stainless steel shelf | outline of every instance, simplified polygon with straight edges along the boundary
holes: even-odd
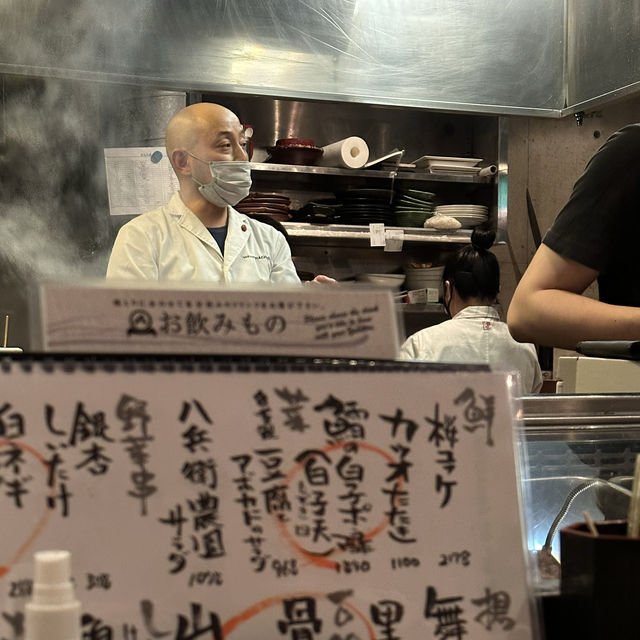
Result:
[[[266,163],[250,163],[256,180],[260,176],[271,180],[287,176],[296,177],[296,183],[306,179],[305,185],[309,185],[315,180],[329,184],[334,192],[337,185],[325,182],[339,180],[348,185],[350,180],[359,186],[368,184],[382,186],[388,183],[389,187],[400,182],[409,187],[431,182],[447,183],[490,184],[494,182],[494,176],[475,176],[455,174],[435,174],[402,170],[394,168],[386,170],[358,169]],[[316,224],[299,222],[284,222],[284,226],[291,239],[299,244],[311,245],[320,242],[324,245],[345,246],[350,244],[360,247],[369,246],[369,225]],[[471,230],[442,231],[413,227],[385,227],[389,229],[402,229],[404,233],[403,243],[470,244]]]
[[[294,165],[269,163],[251,163],[251,171],[275,173],[283,173],[353,178],[386,179],[399,181],[420,182],[449,182],[486,184],[493,182],[494,176],[475,176],[455,174],[434,174],[430,173],[395,169],[385,170],[361,169],[348,169],[329,167]]]
[[[308,239],[321,238],[327,240],[345,240],[369,242],[369,227],[365,225],[315,225],[310,223],[292,222],[282,222],[291,239]],[[470,240],[472,229],[461,229],[454,231],[440,231],[431,229],[402,227],[393,227],[389,226],[384,229],[400,229],[404,231],[404,242],[437,243],[445,243],[468,244]]]

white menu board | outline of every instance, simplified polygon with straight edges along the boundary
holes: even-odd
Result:
[[[31,585],[33,551],[48,549],[69,549],[77,597],[81,600],[83,637],[112,639],[161,638],[183,640],[198,638],[365,640],[434,638],[525,639],[536,637],[527,586],[513,441],[513,417],[508,376],[471,367],[432,367],[398,363],[355,365],[198,362],[101,362],[65,360],[4,364],[0,399],[0,638],[17,640]]]

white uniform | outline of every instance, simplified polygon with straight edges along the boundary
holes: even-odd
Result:
[[[119,231],[112,249],[106,276],[111,279],[131,279],[185,281],[204,281],[220,283],[260,282],[281,283],[300,283],[284,234],[269,225],[254,220],[228,207],[228,228],[223,255],[217,243],[209,231],[198,218],[183,202],[177,191],[167,205],[140,215],[124,225]]]
[[[523,393],[535,393],[540,390],[542,383],[542,376],[534,344],[516,342],[510,334],[506,323],[500,321],[498,313],[492,306],[469,306],[459,312],[451,319],[424,329],[410,336],[401,347],[399,357],[405,360],[419,360],[454,363],[481,363],[490,365],[492,369],[513,370],[520,372]]]

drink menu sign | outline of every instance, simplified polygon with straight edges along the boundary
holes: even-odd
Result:
[[[419,638],[523,639],[536,637],[527,586],[512,435],[514,414],[507,375],[473,367],[453,368],[396,363],[330,365],[213,363],[191,366],[143,361],[138,366],[63,359],[3,364],[0,406],[0,638],[19,640],[23,627],[23,611],[32,587],[33,551],[49,549],[69,549],[77,596],[81,602],[83,638],[135,640],[158,639],[412,640]]]
[[[223,285],[210,285],[206,289],[180,284],[178,288],[167,283],[146,282],[142,284],[123,282],[121,286],[100,282],[69,285],[57,283],[42,283],[39,292],[39,317],[32,323],[41,330],[36,338],[43,351],[72,352],[115,352],[245,354],[395,359],[399,346],[396,313],[390,291],[379,289],[362,289],[314,284],[293,286],[246,286],[234,289]]]

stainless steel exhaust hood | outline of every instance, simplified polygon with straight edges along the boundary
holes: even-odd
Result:
[[[0,47],[0,73],[58,77],[150,85],[165,89],[402,106],[459,111],[554,115],[564,106],[563,61],[565,53],[565,0],[533,2],[526,0],[214,0],[135,0],[76,0],[72,3],[46,0],[5,0],[0,7],[0,27],[6,36]]]
[[[152,86],[163,89],[427,108],[440,110],[559,116],[638,90],[640,56],[640,9],[636,0],[544,0],[338,0],[73,0],[6,0],[0,4],[0,27],[5,36],[0,44],[0,73],[56,77]]]

